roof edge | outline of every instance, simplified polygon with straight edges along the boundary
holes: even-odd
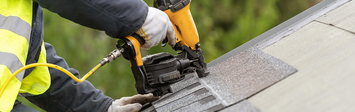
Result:
[[[249,41],[227,53],[212,61],[206,65],[209,67],[221,62],[235,55],[244,50],[253,46],[255,46],[260,49],[263,49],[279,41],[283,38],[291,34],[319,17],[334,9],[352,0],[325,0],[321,2],[308,9],[293,17],[282,23],[271,29],[260,35]]]

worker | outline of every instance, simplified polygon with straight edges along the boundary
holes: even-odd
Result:
[[[174,45],[175,41],[175,34],[174,29],[167,15],[163,12],[157,9],[149,7],[143,0],[32,0],[2,0],[0,4],[0,86],[3,86],[5,80],[19,68],[32,63],[51,63],[65,68],[77,77],[79,77],[78,71],[69,67],[63,58],[57,56],[53,46],[43,41],[43,15],[42,7],[60,15],[62,17],[84,26],[104,31],[109,36],[115,38],[121,38],[136,33],[143,37],[147,41],[143,48],[148,49],[155,46],[167,37],[170,45]],[[104,95],[104,93],[96,88],[88,81],[78,83],[62,72],[61,71],[43,66],[40,66],[22,71],[12,79],[0,98],[0,111],[33,111],[29,107],[22,104],[16,100],[17,96],[22,96],[39,107],[47,111],[57,111],[61,112],[68,111],[90,111],[97,112],[138,111],[142,106],[140,103],[150,102],[158,99],[151,94],[141,95],[136,95],[132,97],[126,97],[116,100]]]

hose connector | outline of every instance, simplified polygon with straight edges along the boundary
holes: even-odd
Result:
[[[105,65],[105,64],[110,62],[114,60],[123,54],[120,53],[124,50],[122,49],[116,49],[114,50],[104,58],[100,61],[100,62],[102,66]]]

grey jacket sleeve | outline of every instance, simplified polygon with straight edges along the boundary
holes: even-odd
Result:
[[[49,68],[51,76],[51,85],[49,89],[42,95],[25,97],[30,101],[46,111],[53,111],[62,112],[71,111],[94,112],[106,112],[109,106],[112,104],[113,100],[112,98],[105,96],[103,92],[95,88],[89,81],[85,81],[80,83],[78,83],[62,72],[53,68]],[[45,46],[47,54],[47,63],[51,63],[62,67],[68,70],[72,73],[77,77],[79,77],[79,74],[77,70],[68,67],[68,66],[64,59],[56,55],[56,53],[52,45],[45,43]]]
[[[63,17],[79,24],[92,28],[105,31],[107,35],[116,38],[124,37],[133,33],[139,29],[145,21],[148,11],[148,7],[146,3],[142,0],[32,0],[40,4],[40,6],[58,14]]]

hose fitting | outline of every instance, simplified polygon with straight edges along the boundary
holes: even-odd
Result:
[[[114,60],[123,54],[120,53],[123,52],[123,49],[116,49],[114,50],[104,58],[100,61],[100,62],[102,66],[105,65],[105,64],[110,62]]]

